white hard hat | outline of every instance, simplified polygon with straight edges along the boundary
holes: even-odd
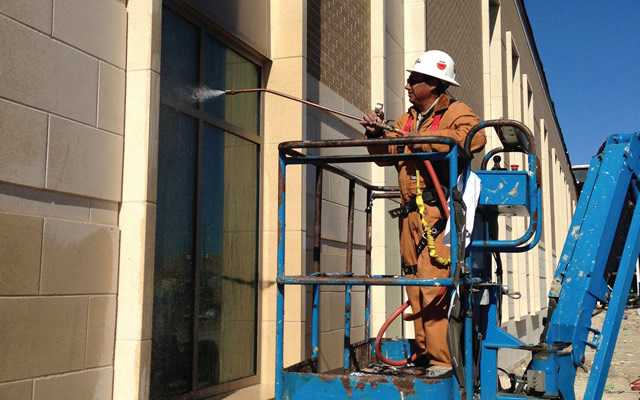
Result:
[[[406,71],[411,72],[416,72],[436,78],[449,83],[454,86],[460,86],[456,79],[455,67],[453,59],[445,52],[437,50],[431,50],[424,53],[417,59],[413,68]]]

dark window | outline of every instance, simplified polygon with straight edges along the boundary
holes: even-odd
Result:
[[[151,373],[151,399],[200,397],[215,390],[216,386],[256,375],[259,170],[260,150],[260,102],[258,94],[206,97],[226,88],[244,88],[261,87],[261,68],[219,40],[195,19],[169,7],[164,7],[162,27],[161,96],[159,131],[157,208]]]

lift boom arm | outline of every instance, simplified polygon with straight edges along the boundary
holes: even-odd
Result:
[[[496,311],[494,298],[491,306],[483,308],[487,327],[482,340],[483,354],[480,383],[483,398],[517,399],[528,398],[552,398],[575,399],[574,385],[577,367],[586,370],[584,353],[587,346],[596,350],[583,399],[601,399],[635,267],[640,251],[640,207],[636,207],[639,192],[640,152],[640,134],[612,135],[591,163],[550,290],[548,313],[540,344],[533,346],[525,345],[501,330],[493,315]],[[497,373],[495,364],[497,350],[509,348],[532,351],[532,361],[523,377],[528,390],[514,393],[498,392],[496,385]],[[591,319],[598,301],[608,305],[602,330],[591,327]],[[608,278],[617,270],[612,290],[608,285]]]

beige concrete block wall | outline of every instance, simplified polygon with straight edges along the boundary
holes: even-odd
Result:
[[[112,384],[120,231],[118,227],[118,213],[122,184],[125,48],[127,15],[124,3],[118,0],[96,1],[63,0],[27,1],[1,1],[0,8],[0,71],[0,180],[0,312],[3,328],[0,334],[0,353],[4,356],[0,368],[0,398],[29,399],[112,398]]]

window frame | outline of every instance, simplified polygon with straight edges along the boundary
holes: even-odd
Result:
[[[198,134],[197,199],[195,220],[196,254],[200,254],[201,239],[200,234],[200,222],[202,206],[200,193],[202,174],[200,174],[202,151],[202,138],[205,123],[257,145],[257,158],[258,171],[257,182],[258,188],[256,228],[257,232],[256,243],[256,324],[254,340],[255,370],[254,375],[219,384],[201,389],[197,389],[198,364],[197,352],[198,324],[198,313],[200,297],[197,283],[202,265],[201,257],[195,257],[194,273],[193,336],[192,376],[190,392],[169,397],[169,400],[197,400],[259,384],[261,380],[261,364],[262,292],[259,285],[262,272],[262,251],[261,240],[263,207],[261,188],[263,184],[264,152],[264,106],[263,95],[260,94],[258,134],[251,133],[222,119],[213,116],[205,111],[201,102],[195,108],[171,99],[163,98],[160,94],[158,106],[164,105],[197,120]],[[205,40],[207,36],[219,41],[226,47],[260,67],[260,83],[263,88],[271,60],[256,51],[182,1],[164,0],[162,6],[167,8],[198,28],[200,32],[199,41],[199,81],[203,82]]]

